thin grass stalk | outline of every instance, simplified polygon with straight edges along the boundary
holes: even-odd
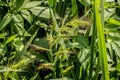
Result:
[[[95,25],[97,24],[93,23],[92,32],[92,37],[91,42],[92,40],[91,45],[91,52],[90,65],[90,69],[89,78],[92,79],[93,69],[94,61],[95,49],[95,43],[97,34],[96,36],[96,34],[97,30]],[[94,18],[93,22],[97,21],[95,20]],[[95,14],[92,15],[95,17]]]
[[[100,66],[102,69],[102,79],[105,80],[109,80],[108,64],[107,57],[106,47],[105,42],[104,29],[104,24],[102,20],[105,20],[100,18],[102,17],[101,16],[103,17],[101,18],[105,18],[102,16],[104,16],[103,12],[100,16],[99,8],[97,7],[99,7],[98,2],[101,2],[98,0],[94,0],[94,5],[95,3],[94,7],[95,5],[94,9],[95,7],[95,17],[96,23],[95,21],[97,29],[98,39],[99,53]],[[101,11],[104,10],[104,6],[103,3],[105,2],[102,0],[100,6],[103,6],[101,8],[102,8]]]
[[[97,32],[95,20],[96,21],[95,19],[97,18],[94,18],[93,19],[93,23],[94,21],[92,28],[92,33],[91,46],[91,53],[90,57],[91,55],[90,62],[90,67],[89,74],[89,78],[92,79],[93,71],[94,60],[95,56],[94,58],[95,54],[95,43],[97,34],[96,36]],[[93,8],[93,13],[95,10],[94,11],[94,6],[95,7],[93,3],[92,7],[93,6],[92,10]],[[95,17],[95,13],[94,12],[93,15],[93,17]],[[91,0],[91,1],[92,1],[93,0]],[[91,3],[92,5],[92,2]]]
[[[61,36],[61,33],[59,27],[57,23],[57,21],[54,14],[52,9],[51,8],[50,6],[50,10],[53,21],[55,28],[56,33],[57,31],[58,36]],[[66,46],[63,38],[60,39],[60,43],[61,45],[63,50],[66,50]],[[67,60],[69,65],[70,65],[70,62],[69,61],[66,53],[64,53],[64,55],[66,59]],[[71,73],[74,79],[75,79],[75,74],[73,73],[73,69],[71,69]],[[63,71],[63,70],[62,69],[62,71]],[[63,74],[62,75],[63,77]]]
[[[82,76],[82,67],[78,59],[77,62],[77,70],[76,74],[77,72],[75,79],[76,80],[80,80]]]
[[[72,17],[76,19],[77,17],[78,19],[78,14],[77,1],[76,0],[72,0],[71,2],[72,6]]]
[[[50,12],[52,17],[55,30],[56,31],[58,36],[62,35],[61,34],[60,30],[59,29],[59,25],[58,27],[57,21],[55,17],[54,13],[51,7],[50,8]],[[60,43],[62,47],[63,50],[67,49],[66,48],[66,46],[64,42],[63,38],[61,38]],[[66,52],[65,55],[64,55],[67,61],[68,61],[68,58]],[[54,72],[54,79],[56,75]],[[62,68],[61,70],[63,71]],[[62,76],[63,78],[63,73]]]
[[[68,2],[68,0],[62,1],[64,0],[59,0],[57,11],[57,12],[61,18],[63,18],[65,14],[66,9]]]
[[[60,0],[59,0],[58,7],[57,11],[60,16],[61,16],[61,14],[62,12],[61,13],[62,9],[61,9],[63,5],[62,2],[64,1]]]
[[[49,3],[51,7],[52,8],[54,13],[56,12],[56,8],[57,0],[49,0]]]
[[[96,69],[95,74],[92,79],[93,80],[98,80],[98,78],[99,70],[100,66],[98,61],[96,67],[98,68]],[[101,60],[96,60],[99,61]],[[98,59],[99,59],[99,58],[98,57]]]
[[[50,8],[51,15],[53,19],[53,22],[55,26],[55,31],[57,32],[58,36],[61,36],[61,31],[60,33],[59,26],[58,25],[55,17],[52,9]],[[64,42],[63,38],[61,38],[60,42],[63,50],[66,50],[66,46]],[[68,60],[67,54],[65,54],[66,59]]]

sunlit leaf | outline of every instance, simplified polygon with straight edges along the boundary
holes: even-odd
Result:
[[[14,38],[18,36],[18,34],[14,35],[10,37],[6,40],[5,44],[7,44],[13,40]]]
[[[112,18],[111,17],[108,21],[109,23],[120,26],[120,22]]]
[[[21,10],[21,15],[31,24],[33,20],[33,17],[28,10]]]
[[[32,8],[37,6],[41,4],[43,2],[41,1],[29,1],[31,2],[27,2],[24,6],[24,8]]]
[[[71,66],[67,67],[67,68],[63,70],[63,73],[65,73],[71,69],[72,68],[74,67],[72,66]]]
[[[34,7],[29,10],[36,16],[49,19],[50,17],[50,13],[49,8],[45,7]]]

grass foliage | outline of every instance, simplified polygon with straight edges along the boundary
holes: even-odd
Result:
[[[120,18],[120,14],[119,0],[0,0],[0,80],[119,80],[120,72]]]

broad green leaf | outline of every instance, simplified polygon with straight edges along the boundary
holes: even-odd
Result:
[[[108,20],[115,12],[115,8],[110,8],[104,11],[105,14],[104,15],[105,20]],[[108,4],[109,4],[109,3],[108,2]]]
[[[120,49],[119,44],[118,46],[115,42],[111,42],[111,45],[114,50],[119,57],[120,57]]]
[[[114,41],[120,48],[120,40],[118,41]]]
[[[49,8],[45,7],[34,7],[29,10],[36,16],[48,19],[50,18],[50,13]]]
[[[32,8],[40,5],[43,1],[29,1],[31,2],[27,2],[24,6],[24,8]]]
[[[21,10],[21,15],[31,24],[33,20],[33,17],[28,10]]]
[[[44,48],[49,49],[49,44],[47,39],[41,38],[36,38],[33,42],[34,45],[39,46]]]
[[[115,32],[111,33],[109,33],[109,35],[107,37],[108,40],[115,41],[120,41],[120,35],[119,37],[120,34]]]
[[[23,27],[24,25],[24,21],[23,17],[19,14],[17,14],[13,16],[14,24],[20,26],[18,27],[25,28]]]
[[[18,12],[23,8],[25,4],[28,0],[16,0],[15,7],[14,11],[15,10],[17,12]]]
[[[108,23],[108,24],[105,25],[105,29],[108,29],[108,31],[113,31],[114,28],[114,30],[119,28],[119,26],[117,25]]]
[[[107,43],[106,44],[107,49],[108,47],[109,53],[111,55],[109,55],[113,61],[114,56],[112,55],[114,55],[112,46],[109,42]]]
[[[24,35],[25,31],[27,34],[27,30],[26,32],[24,25],[24,21],[23,17],[19,14],[17,14],[13,16],[13,24],[16,28],[17,32],[21,35]]]
[[[8,13],[3,17],[2,21],[0,21],[0,31],[8,25],[12,19],[12,14]]]
[[[82,35],[78,34],[80,35],[75,36],[75,41],[76,41],[79,43],[79,47],[84,48],[88,46],[88,41],[86,37]]]
[[[24,45],[21,39],[20,38],[16,38],[13,40],[13,44],[17,52],[23,51],[22,50],[24,47]]]
[[[15,35],[14,35],[8,38],[5,43],[6,44],[10,43],[14,38],[18,36],[18,34],[17,34]]]
[[[90,49],[81,49],[81,50],[78,54],[78,56],[79,62],[83,64],[84,67],[86,65],[88,60],[89,60],[90,56]]]

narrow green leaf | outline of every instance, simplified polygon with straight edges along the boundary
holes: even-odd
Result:
[[[30,80],[34,80],[38,77],[38,73],[37,73],[31,78],[30,79]]]
[[[38,31],[40,27],[38,27],[34,33],[30,38],[26,44],[22,51],[23,54],[25,54],[28,48],[37,34]]]
[[[67,72],[72,68],[74,67],[72,66],[67,67],[64,71],[63,69],[63,74]]]
[[[40,46],[34,45],[33,44],[29,46],[33,47],[37,50],[49,51],[51,50],[48,49]]]
[[[110,18],[107,22],[111,23],[112,24],[120,26],[120,22],[112,18]]]
[[[95,17],[97,30],[98,38],[99,53],[100,66],[102,67],[102,74],[103,78],[102,76],[103,80],[109,80],[108,64],[107,55],[105,42],[104,29],[104,11],[103,13],[104,7],[103,8],[104,4],[103,6],[104,0],[101,0],[101,3],[101,7],[102,11],[100,12],[102,12],[100,16],[99,8],[97,7],[99,7],[97,3],[99,1],[100,1],[100,0],[95,0],[94,1],[95,6],[94,4],[95,7],[94,10],[95,8]]]
[[[13,40],[14,38],[18,36],[18,34],[14,35],[10,37],[6,40],[5,44],[7,44]]]

